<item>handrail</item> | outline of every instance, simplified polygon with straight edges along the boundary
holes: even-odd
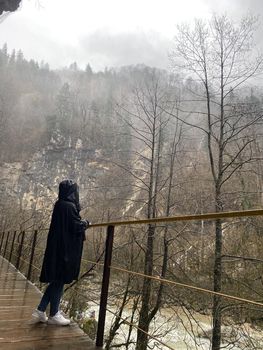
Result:
[[[29,265],[30,265],[30,262],[20,257],[20,260],[24,262]],[[31,266],[40,271],[41,271],[41,269],[35,265],[31,263]],[[16,257],[17,257],[19,256],[14,253],[11,254],[14,255]],[[12,251],[8,250],[6,250],[10,253]]]
[[[263,216],[263,209],[252,209],[254,210],[234,211],[226,212],[222,212],[203,214],[198,214],[182,215],[165,217],[161,217],[149,219],[132,220],[126,221],[116,221],[92,224],[88,227],[94,228],[95,227],[118,226],[132,225],[149,224],[164,223],[168,222],[185,221],[209,220],[227,218],[241,217],[254,216]]]
[[[253,216],[263,216],[263,209],[249,209],[251,210],[220,212],[215,212],[203,214],[193,214],[172,216],[166,217],[161,217],[148,219],[144,219],[121,221],[112,221],[99,223],[89,224],[89,228],[105,227],[110,226],[120,226],[133,225],[150,224],[165,223],[169,222],[186,221],[210,220],[212,220],[227,218],[235,218]],[[48,228],[40,228],[36,230],[39,232],[44,231],[48,231]],[[34,232],[33,228],[32,230],[23,230],[26,232]]]
[[[258,306],[263,307],[263,303],[251,300],[238,297],[220,292],[216,292],[211,290],[183,283],[170,280],[157,276],[152,275],[147,275],[143,273],[138,272],[125,269],[125,268],[113,266],[110,266],[110,269],[122,272],[124,272],[131,275],[138,276],[142,277],[162,283],[169,284],[180,287],[186,288],[194,291],[206,293],[211,295],[215,295],[223,297],[229,299]],[[90,260],[86,260],[86,261],[95,265],[102,266],[104,266],[104,264],[97,262],[92,261]]]
[[[100,304],[100,311],[96,344],[99,348],[103,346],[103,338],[105,322],[106,310],[110,311],[107,307],[107,299],[109,284],[110,270],[115,270],[157,281],[161,283],[164,283],[192,290],[235,300],[243,303],[247,303],[262,307],[263,303],[242,298],[194,286],[169,280],[158,276],[150,276],[139,272],[131,271],[121,267],[112,266],[111,261],[111,257],[114,235],[114,230],[115,226],[139,225],[146,224],[171,223],[185,221],[216,220],[232,218],[238,218],[254,216],[263,216],[263,209],[255,209],[251,210],[212,213],[200,214],[180,215],[168,217],[160,217],[156,218],[135,220],[106,222],[91,224],[89,228],[107,227],[107,239],[105,247],[104,264],[97,262],[88,261],[94,264],[94,266],[99,265],[104,266],[103,279]],[[35,247],[36,239],[33,241],[32,246],[24,243],[24,236],[25,232],[32,232],[28,230],[20,232],[22,233],[22,239],[20,243],[15,242],[15,231],[14,234],[11,249],[8,249],[9,231],[6,238],[3,231],[1,242],[1,246],[0,251],[4,247],[4,253],[9,252],[9,258],[11,258],[13,254],[17,259],[17,265],[19,268],[19,260],[23,261],[29,265],[28,276],[31,274],[31,267],[35,268],[39,270],[39,268],[33,264],[34,254],[34,250],[39,248]],[[23,246],[31,247],[30,263],[20,257]],[[13,252],[13,247],[17,245],[19,250],[18,255]],[[48,229],[31,230],[37,235],[37,231],[48,231]],[[154,340],[159,341],[162,345],[170,347],[161,342],[157,338]],[[129,324],[138,329],[139,329],[135,324]]]
[[[137,272],[131,271],[126,269],[113,266],[110,266],[111,269],[118,271],[124,272],[128,274],[144,277],[148,278],[149,279],[157,281],[161,283],[171,284],[177,286],[186,288],[192,290],[219,296],[233,300],[258,306],[263,307],[263,303],[251,300],[238,297],[223,293],[219,292],[216,292],[211,290],[182,283],[174,281],[169,280],[158,276],[152,276]]]

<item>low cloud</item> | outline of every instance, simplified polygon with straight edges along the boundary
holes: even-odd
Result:
[[[151,32],[145,33],[141,32],[119,33],[116,34],[108,33],[104,30],[100,30],[93,33],[88,36],[82,38],[79,43],[80,52],[78,54],[82,61],[85,56],[86,61],[90,62],[93,67],[101,69],[106,66],[111,67],[143,63],[147,65],[162,68],[168,68],[168,52],[172,43],[168,39],[161,37],[160,33]]]

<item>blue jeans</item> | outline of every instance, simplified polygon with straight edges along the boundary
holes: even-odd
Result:
[[[50,302],[50,316],[53,317],[58,311],[60,302],[63,292],[64,283],[60,281],[52,281],[48,286],[45,291],[43,296],[37,309],[40,311],[45,312],[48,305]]]

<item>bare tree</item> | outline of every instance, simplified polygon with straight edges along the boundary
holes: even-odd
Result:
[[[124,166],[124,171],[128,171],[135,180],[139,189],[140,204],[138,209],[141,214],[145,212],[147,218],[155,218],[161,213],[164,215],[169,215],[171,207],[171,196],[177,147],[180,141],[181,133],[180,122],[173,123],[174,133],[170,130],[170,139],[167,139],[167,133],[168,125],[171,130],[170,118],[164,110],[166,107],[171,113],[174,109],[175,103],[171,103],[171,90],[169,87],[169,79],[156,70],[146,69],[136,82],[132,94],[132,100],[129,106],[119,105],[118,114],[124,119],[131,129],[134,142],[133,150],[134,154],[133,164],[130,169]],[[158,288],[155,288],[149,278],[145,277],[142,283],[141,302],[140,302],[136,349],[143,350],[147,348],[149,339],[147,334],[151,323],[162,305],[164,288],[162,282]],[[156,225],[151,224],[147,226],[146,235],[146,242],[145,246],[139,243],[144,255],[144,274],[148,276],[152,276],[154,271],[154,251],[156,243]],[[163,243],[163,255],[161,259],[160,276],[164,278],[166,274],[168,262],[168,251],[169,247],[168,228],[164,228]],[[169,151],[169,157],[165,156]]]
[[[257,76],[262,70],[262,56],[256,56],[253,49],[253,35],[257,21],[254,16],[247,16],[242,19],[239,25],[235,25],[225,15],[219,16],[214,15],[208,23],[196,20],[193,30],[187,25],[178,26],[178,33],[175,39],[175,48],[171,55],[174,66],[182,68],[198,80],[202,87],[201,91],[195,93],[195,103],[201,110],[196,110],[195,117],[202,115],[205,119],[195,123],[192,117],[183,119],[186,124],[200,130],[205,134],[209,162],[213,183],[215,212],[223,211],[224,205],[222,195],[225,185],[239,169],[243,167],[252,160],[251,145],[255,140],[249,133],[250,127],[261,121],[262,117],[261,111],[255,110],[246,110],[235,97],[240,89],[249,79]],[[215,223],[215,247],[214,270],[214,291],[220,292],[222,287],[222,221],[218,219]],[[221,336],[221,299],[215,295],[213,302],[213,321],[212,350],[220,350]]]

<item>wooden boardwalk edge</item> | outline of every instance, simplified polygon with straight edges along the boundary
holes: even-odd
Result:
[[[69,326],[58,326],[43,324],[33,324],[31,321],[31,316],[33,309],[35,309],[41,297],[41,293],[35,285],[29,281],[11,264],[4,258],[0,255],[0,350],[43,350],[47,349],[54,350],[99,350],[83,331],[74,322]]]

